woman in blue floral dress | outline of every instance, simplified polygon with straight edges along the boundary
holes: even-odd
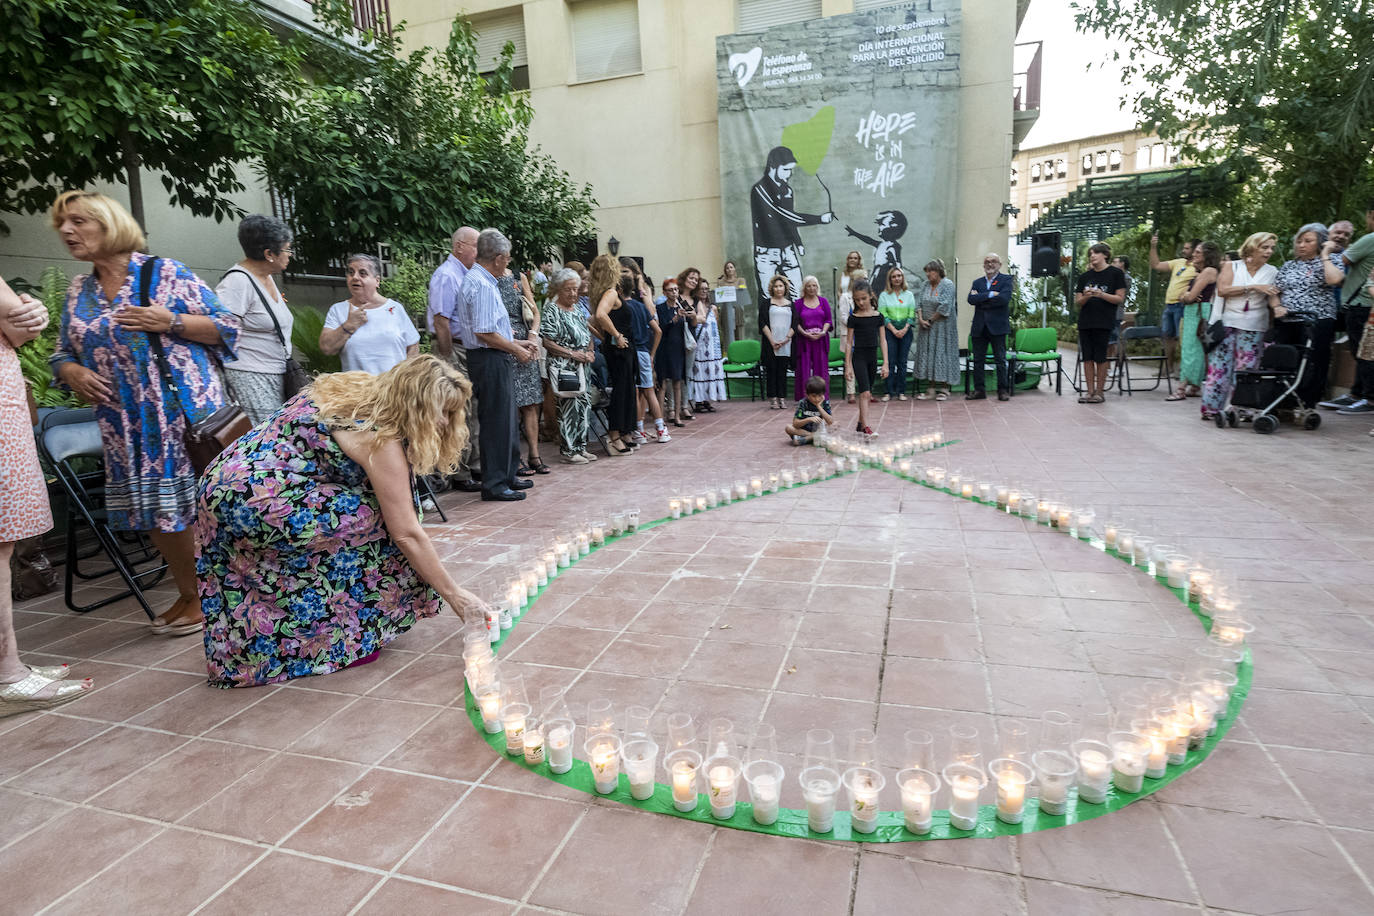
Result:
[[[195,513],[196,476],[182,442],[187,423],[204,420],[227,402],[214,360],[233,358],[239,331],[238,318],[221,306],[215,294],[182,263],[162,258],[150,267],[148,306],[142,306],[137,282],[150,256],[140,252],[146,243],[142,230],[124,207],[105,195],[71,190],[59,196],[51,211],[52,224],[73,257],[93,263],[93,272],[73,279],[62,314],[59,343],[50,361],[55,377],[94,407],[102,438],[105,470],[105,504],[111,529],[144,532],[165,558],[180,595],[173,606],[152,620],[152,633],[169,636],[193,635],[201,630],[190,527]],[[163,383],[149,339],[155,334],[160,342],[177,392]]]
[[[205,645],[210,685],[228,688],[278,683],[302,676],[325,674],[368,660],[419,619],[438,614],[441,597],[462,616],[484,613],[481,600],[457,586],[444,568],[420,522],[413,475],[454,473],[468,437],[465,416],[471,384],[448,364],[429,354],[408,359],[382,375],[354,372],[322,376],[264,423],[229,447],[207,470],[200,484],[196,534],[201,603],[206,620]]]

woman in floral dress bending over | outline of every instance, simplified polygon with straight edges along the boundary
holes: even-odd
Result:
[[[461,616],[484,613],[481,600],[456,584],[442,566],[419,517],[414,475],[454,473],[468,437],[465,414],[471,391],[469,381],[432,354],[406,360],[382,375],[354,372],[324,375],[261,425],[229,447],[207,471],[200,484],[196,535],[209,683],[221,687],[255,686],[326,673],[367,661],[420,618],[437,615],[441,597]]]

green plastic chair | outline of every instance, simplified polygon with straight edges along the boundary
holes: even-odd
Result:
[[[963,362],[962,370],[964,394],[970,393],[973,386],[972,377],[974,370],[976,353],[973,346],[973,339],[971,333],[966,342],[968,347],[960,351]],[[1014,395],[1015,381],[1016,355],[1009,347],[1005,355],[1007,365],[1007,376],[1009,381],[1010,393]],[[995,373],[995,363],[990,343],[985,347],[984,356],[984,372],[990,367]]]
[[[1014,359],[1016,363],[1040,363],[1043,371],[1044,365],[1051,362],[1055,364],[1055,382],[1056,394],[1062,396],[1062,357],[1058,351],[1057,329],[1046,327],[1044,328],[1023,328],[1016,331],[1013,350],[1007,354],[1009,361]]]
[[[843,369],[845,362],[842,338],[833,335],[830,339],[830,345],[828,361],[830,370]]]
[[[726,376],[744,374],[749,378],[751,401],[756,400],[756,394],[762,396],[760,367],[761,341],[750,339],[732,341],[728,346],[723,369]]]

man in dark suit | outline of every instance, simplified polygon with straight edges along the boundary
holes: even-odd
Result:
[[[965,397],[970,400],[986,399],[984,367],[986,351],[991,346],[996,368],[998,401],[1009,400],[1012,380],[1009,376],[1006,358],[1006,337],[1010,332],[1010,305],[1014,280],[1010,275],[1001,272],[1001,259],[996,253],[989,253],[983,260],[985,275],[974,280],[967,300],[975,308],[971,329],[971,346],[973,353],[973,378],[975,390]]]

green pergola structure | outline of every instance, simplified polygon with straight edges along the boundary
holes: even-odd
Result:
[[[1058,230],[1073,252],[1070,285],[1079,273],[1077,242],[1089,239],[1100,240],[1148,223],[1155,228],[1181,226],[1185,204],[1219,198],[1244,180],[1244,176],[1231,165],[1211,165],[1126,175],[1090,178],[1064,198],[1055,203],[1036,220],[1018,233],[1017,243],[1030,243],[1035,233]],[[1147,306],[1153,303],[1155,282],[1154,271],[1150,271]]]

